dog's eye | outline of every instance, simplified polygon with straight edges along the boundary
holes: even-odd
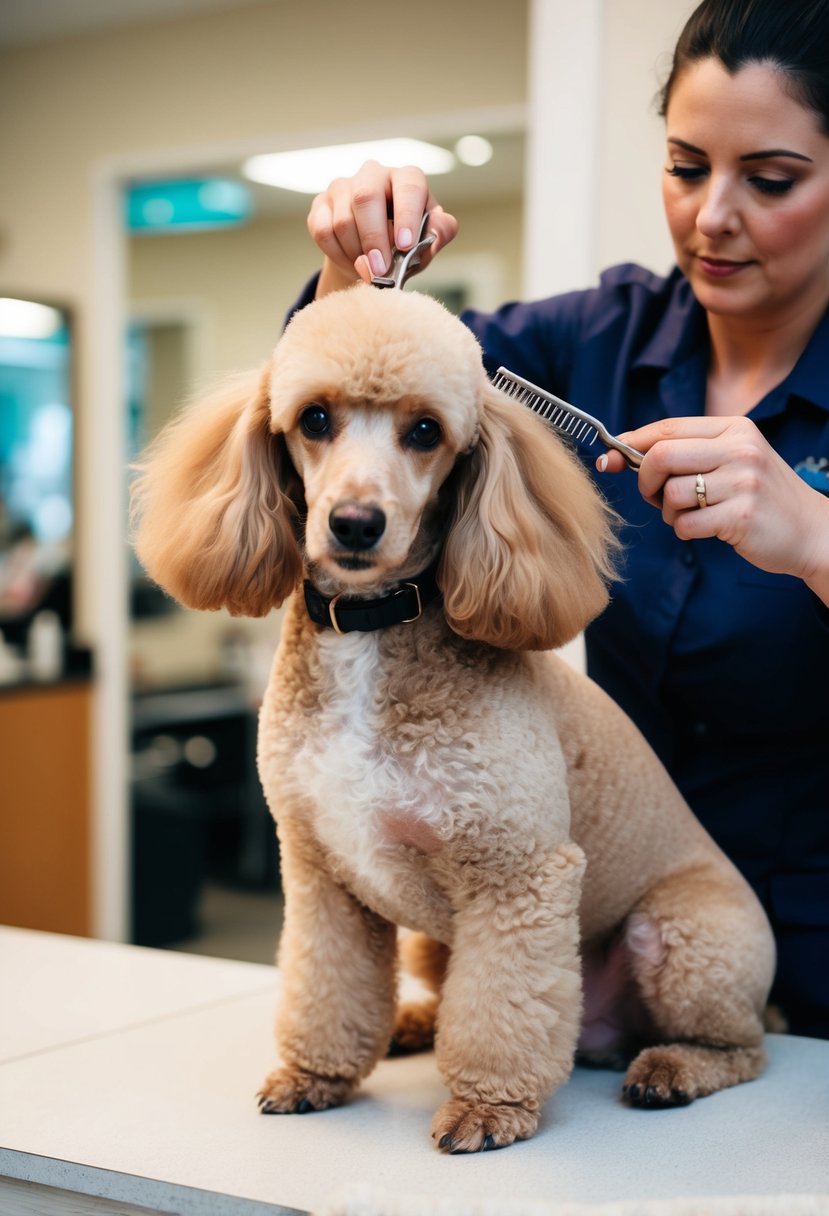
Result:
[[[327,410],[317,403],[306,408],[300,416],[300,424],[305,434],[312,438],[319,438],[329,433],[331,428],[330,418]]]
[[[412,446],[422,450],[428,450],[434,448],[440,441],[442,437],[442,431],[440,425],[435,419],[425,417],[420,419],[406,436],[406,442]]]

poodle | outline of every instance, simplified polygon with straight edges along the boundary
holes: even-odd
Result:
[[[490,385],[477,341],[443,306],[425,295],[358,285],[314,302],[293,316],[265,369],[227,384],[171,422],[145,456],[134,488],[137,551],[150,576],[184,605],[260,617],[288,599],[275,663],[260,714],[258,767],[279,834],[285,899],[277,1037],[280,1065],[265,1080],[258,1100],[263,1113],[306,1113],[342,1104],[388,1049],[433,1048],[449,1094],[431,1124],[437,1148],[455,1154],[497,1148],[534,1134],[545,1097],[567,1081],[576,1059],[627,1069],[622,1094],[635,1107],[672,1107],[757,1076],[764,1066],[763,1013],[775,966],[769,922],[749,886],[703,830],[635,726],[595,684],[551,651],[575,636],[604,607],[616,553],[615,519],[572,450],[537,417]],[[433,995],[397,1010],[398,926],[410,931],[403,952]]]

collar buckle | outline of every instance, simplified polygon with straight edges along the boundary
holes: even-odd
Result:
[[[342,597],[344,593],[340,592],[331,599],[328,605],[328,614],[331,625],[335,633],[339,636],[344,636],[346,631],[341,628],[338,622],[336,614],[336,607],[338,602]]]
[[[405,593],[406,589],[411,589],[414,591],[416,603],[416,611],[414,615],[404,619],[399,623],[411,623],[417,620],[421,617],[423,610],[423,606],[419,587],[417,583],[411,582],[407,582],[397,589],[394,596],[398,596]]]

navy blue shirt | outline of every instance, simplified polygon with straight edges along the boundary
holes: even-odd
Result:
[[[623,519],[623,578],[613,587],[610,607],[586,631],[588,672],[627,711],[654,747],[700,820],[755,887],[775,927],[779,952],[777,996],[798,1032],[829,1037],[829,614],[800,579],[758,570],[717,538],[683,542],[639,494],[634,472],[598,477],[600,488]],[[710,347],[705,315],[679,270],[664,278],[628,264],[607,271],[597,288],[530,303],[507,305],[492,315],[467,311],[462,318],[480,339],[490,374],[501,364],[602,419],[615,434],[667,417],[703,414]],[[829,313],[825,314],[791,374],[748,414],[774,449],[817,488],[829,493],[829,479],[820,464],[829,456]],[[591,473],[600,445],[583,453]]]

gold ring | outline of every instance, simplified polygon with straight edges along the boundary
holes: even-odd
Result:
[[[698,507],[702,508],[707,506],[706,489],[706,485],[704,477],[702,473],[698,473],[696,476],[695,490],[697,498]]]

